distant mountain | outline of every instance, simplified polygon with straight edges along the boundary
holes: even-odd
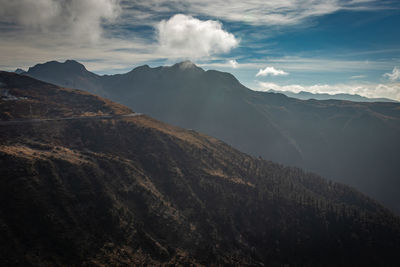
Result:
[[[26,72],[27,71],[22,70],[24,69],[18,68],[14,71],[14,72],[18,74],[22,74]]]
[[[400,178],[400,159],[398,155],[400,148],[400,103],[367,103],[332,100],[309,100],[305,101],[287,97],[281,94],[253,91],[245,87],[231,74],[212,70],[205,71],[190,62],[179,63],[172,66],[152,68],[146,65],[136,68],[125,74],[99,76],[89,72],[79,63],[72,61],[62,63],[47,63],[33,67],[27,73],[28,75],[63,86],[70,86],[96,93],[125,105],[139,112],[147,114],[168,123],[202,132],[222,140],[244,152],[270,160],[311,170],[331,179],[355,186],[362,191],[381,201],[394,210],[400,213]]]
[[[304,91],[299,91],[301,92],[296,93],[289,91],[284,91],[274,90],[270,89],[272,90],[268,90],[268,92],[275,93],[280,93],[285,95],[289,97],[305,100],[313,99],[320,100],[344,100],[358,102],[394,102],[398,103],[398,101],[386,98],[369,98],[355,94],[348,94],[342,93],[338,94],[316,93],[312,93]]]
[[[102,86],[99,76],[93,73],[86,70],[85,66],[73,60],[68,60],[62,63],[56,61],[52,61],[42,64],[38,64],[33,67],[29,68],[26,74],[28,75],[47,82],[55,84],[60,84],[65,87],[78,89],[82,87],[90,88],[90,92],[98,94],[103,95]]]
[[[400,234],[400,220],[379,204],[350,187],[328,181],[316,175],[248,156],[211,137],[165,124],[146,116],[104,120],[79,120],[89,114],[125,114],[131,112],[128,108],[88,93],[62,88],[13,73],[0,72],[1,86],[14,100],[0,98],[0,117],[17,122],[12,125],[0,125],[0,262],[5,266],[105,266],[166,265],[191,266],[399,266]],[[74,120],[40,121],[47,118],[59,118],[73,115]],[[29,123],[22,123],[32,118],[37,119]],[[193,68],[190,73],[202,70]]]

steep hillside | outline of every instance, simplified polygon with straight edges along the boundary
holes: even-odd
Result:
[[[110,100],[95,96],[83,91],[63,88],[36,80],[22,75],[16,76],[12,73],[0,71],[0,111],[0,119],[4,120],[8,120],[29,118],[33,119],[38,118],[51,118],[77,116],[114,115],[131,113],[130,109],[122,105],[110,101]]]
[[[400,248],[400,220],[376,202],[347,186],[330,182],[315,175],[260,159],[256,159],[239,152],[220,141],[191,130],[185,130],[165,124],[145,116],[109,120],[36,121],[30,124],[0,125],[0,260],[4,265],[79,266],[166,264],[228,265],[302,266],[398,266],[400,262],[397,255]],[[66,109],[83,100],[87,107],[81,111],[96,110],[100,98],[53,86],[17,75],[1,72],[2,87],[12,92],[25,92],[23,98],[0,100],[2,114],[4,101],[29,106],[29,92],[36,93],[42,104],[57,103]],[[110,103],[99,110],[105,112],[123,107]],[[35,83],[35,90],[28,89]],[[75,97],[72,104],[69,99]]]
[[[400,172],[400,161],[397,154],[400,149],[400,103],[365,103],[333,100],[319,101],[311,100],[303,101],[278,94],[252,91],[242,85],[230,74],[216,71],[205,71],[189,62],[184,62],[168,67],[151,68],[147,66],[141,66],[125,74],[105,76],[99,76],[81,81],[81,77],[88,76],[87,71],[78,62],[68,61],[64,63],[58,63],[57,72],[53,75],[52,69],[44,66],[57,64],[52,62],[36,66],[28,71],[28,75],[56,83],[63,86],[70,86],[64,80],[73,80],[76,88],[93,92],[101,88],[101,94],[140,112],[147,114],[168,123],[189,129],[200,131],[222,140],[244,152],[282,163],[301,167],[318,173],[333,180],[352,185],[380,201],[400,213],[400,180],[398,176]],[[73,64],[75,71],[68,70]],[[75,75],[78,70],[82,70],[81,74]]]

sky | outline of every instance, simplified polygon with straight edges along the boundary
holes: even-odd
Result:
[[[183,60],[190,60],[204,69],[214,69],[232,73],[246,86],[254,90],[266,91],[270,89],[327,93],[345,93],[358,94],[369,97],[385,97],[400,100],[400,0],[249,0],[245,1],[227,0],[145,0],[0,0],[0,69],[12,71],[18,68],[26,69],[36,64],[54,60],[63,61],[69,59],[74,59],[84,64],[88,70],[101,74],[125,73],[135,67],[146,64],[151,66],[170,65]]]

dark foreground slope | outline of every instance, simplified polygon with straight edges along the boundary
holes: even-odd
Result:
[[[400,247],[400,220],[376,202],[347,186],[330,182],[315,175],[245,155],[217,140],[195,132],[184,130],[161,123],[146,116],[111,120],[83,120],[24,123],[0,127],[0,262],[4,265],[67,265],[93,265],[176,264],[191,263],[205,266],[228,264],[232,265],[299,266],[399,266],[398,254]],[[74,102],[80,100],[75,91],[66,90],[17,75],[0,73],[0,80],[11,95],[19,94],[17,100],[0,100],[1,114],[6,101],[23,106],[36,99],[47,99],[43,104],[55,110],[71,107],[68,101],[52,101],[54,95],[65,94],[66,98],[77,97]],[[80,107],[82,113],[95,108],[91,104],[103,100],[83,93],[88,105]],[[119,112],[122,107],[109,103],[97,111]]]
[[[360,103],[334,100],[320,101],[312,100],[304,101],[287,97],[281,94],[252,91],[242,85],[230,74],[211,70],[205,71],[189,62],[184,62],[168,67],[151,68],[147,66],[141,66],[125,74],[105,76],[98,76],[86,70],[83,65],[73,61],[68,61],[64,63],[51,62],[30,68],[27,74],[56,84],[94,92],[128,106],[138,112],[142,112],[162,121],[185,128],[199,131],[220,139],[246,153],[266,159],[311,170],[333,180],[351,185],[384,203],[389,207],[400,213],[400,178],[400,159],[398,155],[400,148],[400,103]]]

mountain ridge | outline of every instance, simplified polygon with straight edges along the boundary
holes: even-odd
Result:
[[[169,125],[146,116],[110,120],[72,121],[56,121],[0,127],[0,163],[0,261],[8,265],[60,266],[145,265],[186,265],[297,266],[399,266],[398,251],[400,247],[400,219],[372,199],[350,187],[329,181],[315,174],[249,156],[232,148],[221,141],[203,134]],[[41,119],[60,114],[66,116],[72,111],[83,114],[90,112],[109,113],[132,112],[128,108],[84,92],[59,87],[16,74],[0,72],[1,87],[19,98],[11,100],[0,99],[0,115],[7,113],[9,117],[27,117],[34,114]],[[43,113],[43,105],[48,107],[47,113]]]
[[[320,174],[331,179],[354,186],[373,197],[378,199],[394,210],[399,211],[400,196],[394,188],[400,188],[400,182],[396,177],[400,170],[400,163],[396,155],[400,148],[400,143],[397,137],[400,133],[400,109],[398,103],[378,102],[371,103],[336,100],[301,100],[274,93],[252,91],[241,84],[233,75],[213,70],[188,72],[180,69],[176,64],[172,66],[151,68],[136,68],[125,74],[102,76],[74,75],[66,70],[55,75],[50,71],[45,71],[35,78],[43,79],[56,84],[69,87],[73,84],[80,89],[95,93],[128,106],[133,109],[174,125],[202,132],[222,140],[227,143],[244,152],[288,165],[297,166]]]
[[[305,91],[301,91],[297,93],[289,91],[283,91],[270,89],[266,92],[278,93],[283,94],[289,97],[296,98],[304,100],[316,99],[317,100],[344,100],[356,102],[391,102],[398,103],[400,102],[392,99],[384,98],[370,98],[362,96],[357,94],[353,94],[339,93],[335,94],[321,93],[313,93]]]
[[[94,74],[99,77],[109,77],[115,75],[122,75],[127,74],[133,72],[137,69],[147,69],[170,68],[178,68],[182,70],[187,69],[195,69],[201,72],[214,71],[217,70],[208,70],[206,71],[189,60],[178,62],[170,66],[151,67],[147,64],[142,65],[135,67],[131,70],[126,73],[116,74],[109,74],[99,75],[89,71],[86,68],[83,64],[75,60],[68,59],[63,62],[59,62],[54,60],[43,63],[36,64],[35,66],[29,68],[28,71],[18,68],[15,72],[19,74],[27,73],[27,75],[30,71],[32,75],[35,76],[34,70],[41,67],[48,65],[56,65],[60,66],[64,65],[75,66],[75,70],[81,69],[87,72]],[[280,93],[289,97],[305,100],[315,99],[318,100],[344,100],[356,102],[392,102],[399,103],[399,101],[387,98],[372,98],[363,96],[356,94],[336,93],[338,94],[318,93],[314,93],[305,91],[301,91],[297,93],[289,91],[284,91],[271,89],[266,92],[276,93]],[[227,72],[223,72],[231,75],[237,80],[233,75]]]

